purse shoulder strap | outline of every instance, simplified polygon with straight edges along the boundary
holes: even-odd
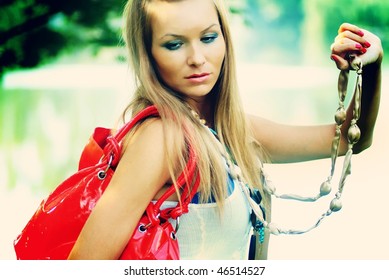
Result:
[[[162,205],[176,190],[176,189],[173,183],[162,196],[158,200],[154,205],[154,211],[156,214],[159,213],[166,218],[171,218],[175,219],[183,214],[188,212],[188,206],[194,196],[197,192],[200,182],[200,175],[197,169],[197,158],[195,153],[193,149],[189,145],[189,156],[187,164],[185,168],[178,178],[176,184],[177,182],[177,187],[183,189],[181,196],[181,202],[175,207],[166,209],[163,211],[159,211]],[[187,184],[193,184],[191,186]]]
[[[149,117],[154,116],[159,116],[157,108],[153,105],[148,107],[147,107],[134,116],[133,118],[116,132],[115,135],[110,135],[106,137],[106,143],[103,149],[103,153],[104,155],[101,161],[106,161],[108,165],[108,168],[114,168],[118,163],[120,159],[121,155],[122,144],[121,142],[131,129],[139,122]]]
[[[119,144],[123,139],[134,126],[139,122],[149,117],[155,116],[155,117],[159,116],[159,112],[155,106],[155,104],[144,109],[137,114],[131,121],[126,124],[120,129],[117,132],[114,137]]]

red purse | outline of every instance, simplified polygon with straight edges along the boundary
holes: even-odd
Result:
[[[92,210],[110,182],[120,158],[121,150],[121,141],[134,125],[148,117],[159,115],[155,106],[150,106],[139,113],[112,137],[110,129],[97,128],[82,153],[79,164],[79,170],[63,182],[45,199],[41,203],[37,210],[14,242],[14,247],[17,259],[26,259],[30,260],[47,259],[63,260],[68,258],[70,252]],[[182,188],[181,203],[174,207],[161,210],[162,203],[176,191],[173,184],[156,203],[150,202],[145,212],[122,254],[120,259],[179,259],[180,255],[176,234],[179,216],[188,212],[188,205],[196,192],[199,185],[199,179],[196,166],[196,158],[193,151],[189,146],[189,159],[185,169],[177,180],[177,185]],[[176,228],[172,225],[169,219],[176,219]]]

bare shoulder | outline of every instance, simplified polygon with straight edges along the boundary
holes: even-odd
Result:
[[[143,183],[154,181],[154,184],[156,188],[161,187],[164,183],[162,179],[167,180],[169,176],[167,166],[166,148],[162,121],[158,118],[151,118],[146,120],[138,126],[134,132],[129,135],[125,141],[121,159],[117,171],[121,174],[125,174],[132,182],[140,180],[139,178],[143,173]],[[157,191],[155,189],[151,191],[153,192]]]
[[[161,118],[149,118],[144,121],[135,128],[135,130],[126,137],[123,145],[125,150],[130,146],[142,143],[145,147],[148,143],[152,142],[161,144],[163,140],[163,124]]]

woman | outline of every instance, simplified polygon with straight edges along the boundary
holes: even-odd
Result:
[[[126,5],[124,37],[128,47],[138,86],[134,99],[126,110],[135,113],[151,104],[156,105],[162,117],[147,120],[128,137],[122,157],[108,188],[98,203],[84,227],[70,255],[69,259],[118,259],[149,202],[159,198],[169,183],[173,182],[185,165],[187,154],[184,143],[189,142],[197,153],[201,182],[197,202],[190,203],[189,212],[182,217],[178,237],[182,259],[246,259],[250,235],[250,209],[239,184],[226,163],[234,162],[241,170],[242,177],[248,185],[261,191],[269,219],[270,199],[262,191],[259,160],[275,162],[294,162],[329,157],[335,124],[306,127],[281,125],[259,117],[249,116],[244,113],[237,89],[233,51],[226,10],[220,0],[130,0]],[[349,69],[350,65],[346,58],[350,53],[359,56],[363,64],[363,89],[362,112],[359,124],[362,131],[362,137],[353,150],[359,153],[370,146],[379,104],[381,71],[380,67],[383,55],[380,40],[374,35],[351,24],[343,24],[332,47],[332,58],[339,69]],[[268,237],[266,237],[258,257],[266,258]],[[340,154],[344,154],[347,147],[347,139],[341,139]],[[175,204],[179,197],[178,191],[166,204]],[[344,127],[348,126],[353,115],[351,106]],[[228,152],[221,150],[220,147],[228,147]]]

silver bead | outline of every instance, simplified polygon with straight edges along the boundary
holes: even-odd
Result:
[[[341,199],[335,198],[331,201],[330,205],[330,209],[334,212],[338,212],[337,211],[341,210],[342,206],[342,204],[340,200]]]
[[[343,124],[346,119],[346,114],[347,116],[345,109],[342,107],[340,107],[335,114],[335,123],[336,121],[337,125],[339,125]]]
[[[348,131],[348,140],[350,144],[354,144],[358,142],[360,138],[361,134],[361,132],[359,128],[356,124],[352,125],[351,125]]]
[[[320,187],[320,195],[323,196],[324,196],[330,193],[331,191],[331,183],[328,181],[326,181],[322,183]]]

